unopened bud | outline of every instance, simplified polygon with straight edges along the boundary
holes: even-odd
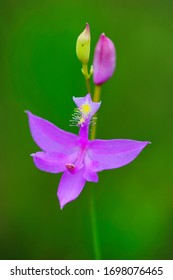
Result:
[[[113,74],[114,70],[115,70],[116,60],[116,54],[115,47],[112,41],[107,37],[106,37],[104,33],[103,32],[100,37],[95,49],[93,65],[93,78],[94,82],[96,85],[100,85],[107,81]]]
[[[86,23],[86,27],[82,33],[79,36],[76,43],[76,53],[78,58],[81,62],[83,64],[87,64],[89,60],[90,52],[90,28],[88,23]]]

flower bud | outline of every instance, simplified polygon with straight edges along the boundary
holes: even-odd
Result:
[[[83,64],[87,64],[89,60],[90,52],[90,28],[88,23],[86,23],[86,27],[82,33],[79,36],[76,43],[76,53],[78,58],[81,62]]]
[[[107,81],[113,74],[114,70],[115,70],[116,60],[116,54],[115,47],[112,41],[107,37],[106,37],[104,33],[103,32],[100,37],[95,49],[93,65],[93,78],[94,82],[96,85],[100,85]]]

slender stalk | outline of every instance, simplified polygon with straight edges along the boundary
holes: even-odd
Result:
[[[101,259],[101,255],[100,250],[98,239],[98,233],[96,221],[96,214],[94,200],[94,198],[93,191],[91,196],[90,203],[90,207],[92,223],[93,233],[93,240],[95,252],[95,259],[97,260]],[[94,102],[98,102],[100,101],[101,87],[96,85],[95,87],[93,99]],[[93,124],[92,125],[91,138],[92,140],[95,139],[96,135],[96,127],[97,123]]]
[[[91,218],[92,226],[93,241],[94,249],[94,257],[96,260],[100,260],[101,258],[100,249],[98,239],[98,233],[96,221],[96,214],[94,201],[94,197],[93,190],[91,190],[90,205]]]
[[[89,79],[85,79],[86,81],[86,83],[87,93],[91,93],[90,80]]]
[[[93,99],[94,102],[98,102],[100,101],[101,91],[101,86],[97,85],[95,87]],[[97,122],[96,122],[92,124],[91,129],[91,140],[95,139],[96,137],[96,130]],[[97,115],[98,114],[95,114],[95,118]]]
[[[83,64],[82,66],[82,70],[85,78],[86,83],[87,93],[91,93],[90,80],[90,76],[88,72],[88,65],[87,64]]]

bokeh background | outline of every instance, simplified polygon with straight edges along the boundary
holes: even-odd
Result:
[[[0,144],[0,259],[95,259],[94,255],[91,210],[90,212],[91,195],[94,196],[99,245],[102,259],[173,259],[173,76],[173,2],[169,0],[138,0],[79,1],[39,0],[0,0],[0,125],[1,129]],[[60,210],[56,195],[60,174],[43,173],[34,166],[30,154],[39,150],[30,135],[25,109],[31,110],[35,114],[47,119],[63,129],[76,133],[78,129],[68,126],[74,107],[72,96],[82,96],[86,94],[85,84],[80,70],[81,66],[75,55],[76,38],[85,27],[86,22],[90,23],[92,40],[90,65],[92,63],[94,47],[102,31],[114,41],[117,51],[117,67],[114,77],[104,85],[102,92],[102,104],[99,114],[97,137],[105,139],[122,138],[151,141],[152,145],[148,146],[133,163],[122,168],[99,173],[99,184],[87,183],[80,197]]]

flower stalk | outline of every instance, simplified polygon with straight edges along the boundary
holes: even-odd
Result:
[[[93,239],[95,254],[95,258],[96,260],[100,260],[101,259],[101,255],[100,248],[98,240],[98,232],[96,222],[96,213],[95,208],[94,197],[93,192],[92,192],[90,204],[91,208],[91,214],[93,229]],[[93,101],[96,102],[100,102],[101,91],[101,87],[100,85],[96,85],[94,90]],[[96,121],[92,123],[91,128],[91,134],[90,136],[91,140],[94,140],[96,137],[97,117],[97,112],[94,116],[95,120]]]
[[[101,92],[101,85],[96,85],[94,90],[93,101],[96,102],[100,102]],[[97,119],[97,114],[94,115],[95,120],[96,121],[92,123],[91,128],[91,133],[90,137],[92,141],[93,140],[96,138]]]
[[[91,190],[90,203],[90,207],[91,219],[92,227],[93,241],[94,253],[94,257],[96,260],[100,260],[101,258],[100,246],[99,245],[98,234],[96,214],[95,204],[93,190]]]
[[[88,93],[91,93],[90,79],[91,73],[91,69],[89,74],[88,72],[88,64],[82,64],[82,69],[81,70],[84,76],[86,83],[86,88]]]

